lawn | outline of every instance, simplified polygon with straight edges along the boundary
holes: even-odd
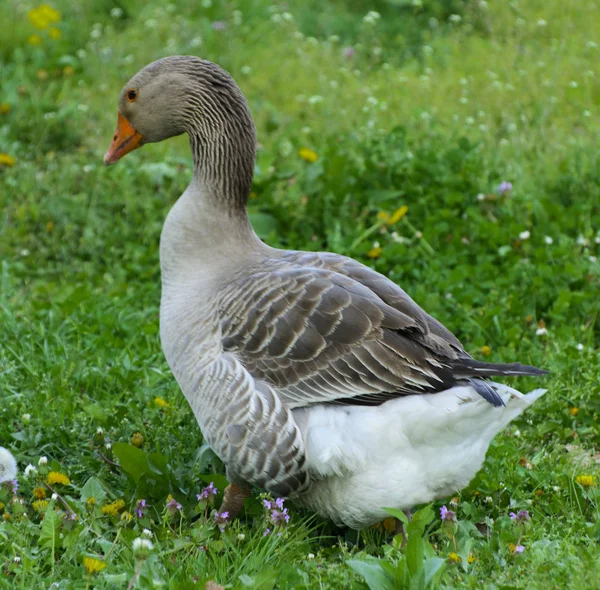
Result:
[[[51,6],[5,0],[0,5],[0,441],[19,461],[18,482],[0,485],[0,588],[203,588],[207,580],[232,588],[600,588],[600,89],[599,2],[414,0],[269,2],[265,0],[173,0],[52,1]],[[290,523],[273,526],[257,490],[242,519],[219,526],[212,516],[226,484],[223,465],[210,451],[162,356],[158,333],[160,286],[158,246],[163,219],[190,179],[191,161],[186,138],[147,146],[107,170],[101,160],[114,132],[118,96],[125,81],[151,60],[175,53],[200,55],[228,69],[248,98],[261,142],[249,208],[256,231],[272,246],[348,254],[389,276],[459,337],[474,357],[499,362],[519,361],[549,369],[548,378],[510,381],[524,391],[543,385],[549,392],[493,442],[483,468],[469,487],[445,501],[421,508],[409,527],[406,547],[386,529],[343,530],[289,505]],[[455,520],[439,518],[442,505],[455,512]]]

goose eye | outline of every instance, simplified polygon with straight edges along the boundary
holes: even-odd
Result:
[[[137,98],[138,94],[136,90],[132,89],[130,90],[128,90],[126,96],[128,101],[130,102],[134,102]]]

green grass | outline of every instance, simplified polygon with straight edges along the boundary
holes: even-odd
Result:
[[[591,588],[600,575],[598,487],[577,484],[578,475],[599,476],[600,416],[600,123],[599,4],[555,0],[501,3],[440,1],[374,3],[382,18],[373,25],[362,21],[373,2],[290,2],[290,17],[265,0],[146,2],[132,0],[53,4],[61,13],[59,40],[33,28],[26,13],[35,5],[9,0],[1,5],[0,57],[0,152],[16,158],[13,166],[0,165],[0,443],[17,457],[21,471],[16,501],[5,485],[0,494],[7,520],[0,520],[0,588],[126,588],[138,570],[137,587],[200,588],[206,579],[236,588],[358,588],[370,580],[371,588],[402,587],[409,576],[416,580],[428,560],[445,560],[431,583],[438,588]],[[249,99],[261,142],[250,209],[260,235],[273,246],[341,252],[363,261],[397,281],[419,304],[453,330],[473,355],[495,361],[521,361],[549,368],[548,394],[493,443],[482,471],[456,498],[457,525],[441,526],[436,505],[414,529],[407,549],[375,529],[357,535],[291,508],[292,520],[280,535],[264,535],[267,523],[259,497],[249,503],[246,516],[220,532],[213,524],[191,520],[198,510],[195,494],[211,480],[224,489],[223,467],[207,447],[161,353],[158,332],[159,273],[158,242],[164,216],[190,180],[190,158],[185,138],[143,148],[108,170],[101,163],[114,129],[118,94],[125,81],[147,62],[171,53],[196,54],[219,63],[232,73]],[[61,495],[45,509],[33,506],[33,493],[51,469],[68,475],[71,484],[51,486]],[[140,497],[150,505],[142,519],[106,515],[101,507],[121,497],[132,515]],[[146,561],[136,560],[131,545],[145,527],[153,531],[154,550]],[[409,213],[392,228],[377,220],[380,211],[391,213],[405,204]],[[101,572],[88,576],[82,564],[85,555],[107,563]],[[45,455],[50,462],[34,476],[23,478],[23,468]],[[507,515],[527,508],[532,520],[520,528]],[[165,506],[170,493],[183,505],[181,513],[169,516]],[[310,165],[298,156],[299,148],[312,148],[320,158]],[[512,556],[509,547],[521,537],[526,552]],[[514,184],[509,194],[495,194],[501,180]],[[523,390],[539,385],[532,379],[513,382]],[[129,443],[136,432],[144,437],[141,450]],[[27,42],[37,32],[44,39],[38,47]],[[223,32],[210,27],[218,19],[228,24]],[[463,557],[460,565],[447,558],[454,550]],[[354,57],[344,58],[343,48],[355,47]],[[544,322],[548,334],[537,335],[538,322]],[[381,255],[368,257],[378,242]]]

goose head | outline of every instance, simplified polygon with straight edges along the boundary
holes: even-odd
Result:
[[[158,142],[185,133],[189,134],[194,162],[194,172],[201,182],[217,191],[245,201],[250,190],[255,157],[256,136],[255,129],[246,100],[230,75],[217,65],[193,56],[171,56],[154,62],[143,68],[126,83],[119,97],[117,127],[111,144],[103,159],[106,165],[114,164],[125,155],[147,143]]]

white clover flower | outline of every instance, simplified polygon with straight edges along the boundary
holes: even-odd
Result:
[[[111,443],[107,443],[106,442],[105,447],[107,450],[111,450],[112,446],[112,444]]]
[[[17,474],[17,464],[16,460],[10,451],[4,447],[0,447],[0,483],[13,480]]]
[[[549,236],[545,236],[544,238],[544,242],[548,245],[551,245],[553,242],[553,238]]]
[[[153,534],[152,531],[146,528],[145,527],[142,531],[142,536],[149,537],[147,538],[152,538]]]
[[[558,492],[562,491],[560,490],[562,489],[558,486],[553,486],[553,491]]]
[[[22,415],[22,418],[23,422],[28,423],[31,419],[31,414],[27,413],[26,413]]]
[[[548,332],[547,328],[543,327],[540,327],[536,329],[536,335],[539,336],[544,336],[548,334]]]
[[[241,533],[240,532],[237,536],[237,539],[241,541],[245,540],[245,534]]]
[[[381,16],[378,12],[374,11],[369,11],[365,17],[363,17],[363,22],[367,24],[374,25],[375,25],[377,21],[381,18]]]
[[[52,500],[55,501],[58,499],[58,495],[57,493],[53,493],[51,497]]]
[[[519,234],[519,238],[522,240],[526,240],[530,238],[530,233],[527,229],[526,231],[524,231]]]
[[[96,433],[98,435],[102,435],[103,433],[103,429],[100,427],[98,427]]]
[[[31,476],[29,475],[34,475],[37,473],[37,469],[32,464],[28,464],[25,468],[24,472],[24,476],[27,477]]]
[[[489,496],[488,496],[485,498],[485,502],[488,503],[493,503],[493,498]]]
[[[147,558],[149,554],[153,549],[153,544],[150,540],[138,537],[133,542],[132,546],[134,554],[138,559],[143,559]]]
[[[576,346],[576,349],[579,351],[583,351],[584,349],[584,345],[582,343],[578,343]]]
[[[110,12],[111,17],[117,19],[123,16],[123,11],[121,8],[117,7],[114,7]]]
[[[313,560],[315,557],[316,556],[312,553],[310,553],[307,555],[307,559],[309,560]]]
[[[486,199],[486,195],[483,193],[479,193],[476,197],[477,200],[480,201],[484,201]]]
[[[589,240],[583,236],[579,236],[576,241],[577,245],[584,246],[588,246],[589,244]]]
[[[323,102],[323,97],[319,95],[314,95],[308,98],[308,103],[311,105],[319,104],[319,103]]]
[[[13,558],[13,562],[16,564],[19,564],[21,562],[21,558],[20,556],[16,556]]]
[[[45,456],[40,457],[40,458],[38,462],[38,466],[43,466],[47,465],[48,461],[47,457]]]
[[[456,14],[453,14],[449,16],[448,20],[452,23],[458,24],[459,23],[462,21],[462,17],[460,15]]]

